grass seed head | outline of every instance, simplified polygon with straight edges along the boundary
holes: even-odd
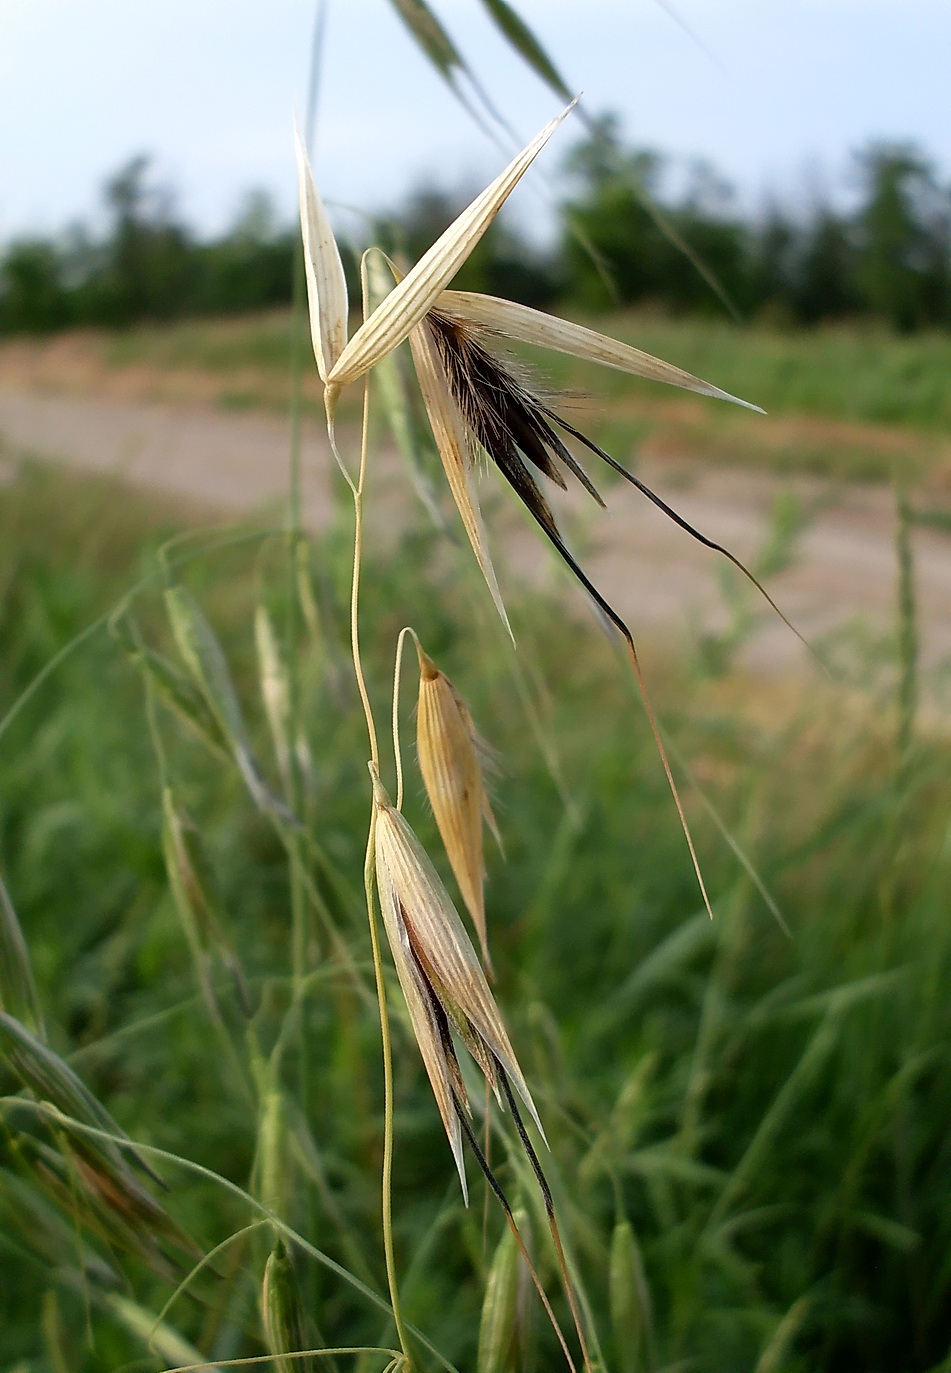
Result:
[[[324,383],[347,343],[348,293],[340,254],[322,202],[316,188],[301,134],[296,130],[296,146],[301,224],[312,342],[319,374]]]
[[[417,747],[421,773],[445,849],[466,905],[477,931],[485,968],[492,971],[487,939],[484,896],[483,819],[487,804],[477,746],[477,735],[468,709],[452,683],[418,645],[420,676],[417,718]]]
[[[476,1373],[504,1373],[513,1366],[513,1349],[517,1332],[520,1258],[517,1242],[512,1231],[506,1227],[497,1246],[488,1274],[481,1314]],[[514,1221],[520,1232],[527,1224],[527,1215],[523,1210],[514,1213]]]
[[[300,1286],[289,1254],[283,1241],[278,1238],[266,1262],[261,1295],[262,1320],[266,1344],[270,1353],[274,1355],[273,1364],[278,1373],[304,1373],[315,1366],[311,1358],[289,1358],[280,1356],[292,1355],[307,1349],[306,1322]]]
[[[525,1103],[541,1133],[539,1118],[479,959],[456,910],[430,860],[404,817],[392,805],[376,774],[374,778],[376,875],[384,924],[412,1025],[466,1194],[460,1127],[455,1106],[469,1107],[451,1033],[455,1029],[492,1086],[496,1086],[498,1066],[503,1068]]]
[[[439,356],[431,323],[427,320],[416,327],[409,336],[411,353],[423,400],[449,487],[471,546],[503,623],[514,640],[487,545],[476,489],[471,477],[472,459],[467,433]]]
[[[573,107],[573,101],[537,135],[511,162],[504,170],[456,219],[433,244],[351,338],[330,371],[327,380],[336,388],[356,380],[407,338],[428,312],[436,299],[460,269],[493,221],[506,200],[557,128]]]

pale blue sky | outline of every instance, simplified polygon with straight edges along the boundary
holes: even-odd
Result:
[[[244,189],[268,188],[284,212],[293,204],[291,126],[294,107],[303,103],[315,0],[0,0],[0,240],[23,231],[56,229],[72,218],[91,218],[102,179],[136,150],[154,152],[161,175],[178,189],[183,213],[206,231],[218,230],[232,215]],[[656,0],[513,0],[534,25],[572,88],[583,89],[590,110],[618,110],[631,137],[682,156],[700,155],[713,161],[752,203],[769,187],[792,191],[815,179],[840,182],[849,151],[872,137],[916,138],[932,153],[946,177],[951,177],[951,4],[946,0],[669,0],[699,41],[689,36]],[[503,159],[467,118],[407,39],[387,0],[330,0],[316,162],[326,197],[375,209],[390,203],[429,172],[450,183],[492,175]],[[558,102],[510,55],[475,0],[430,0],[502,110],[526,138],[554,111]],[[545,221],[544,201],[529,189],[519,192],[524,219]],[[545,172],[553,173],[573,134],[566,131],[546,153]]]

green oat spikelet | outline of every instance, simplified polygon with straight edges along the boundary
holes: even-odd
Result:
[[[492,1259],[487,1280],[481,1315],[476,1369],[478,1373],[506,1373],[512,1366],[512,1355],[518,1323],[520,1254],[513,1230],[505,1228]],[[528,1218],[525,1210],[516,1210],[513,1221],[520,1232],[525,1232]]]
[[[632,1227],[626,1219],[620,1219],[615,1226],[611,1241],[609,1263],[609,1301],[618,1373],[639,1373],[646,1368],[652,1319],[650,1297],[640,1249]]]
[[[184,663],[227,743],[228,749],[254,802],[260,810],[286,823],[297,823],[288,808],[266,783],[255,758],[239,700],[223,649],[197,602],[185,586],[174,584],[167,587],[164,594],[167,613],[175,642]]]
[[[305,1311],[299,1284],[287,1246],[277,1237],[266,1262],[261,1293],[262,1324],[267,1348],[274,1357],[273,1366],[277,1373],[308,1373],[315,1367],[314,1360],[308,1357],[281,1357],[300,1353],[308,1348]]]

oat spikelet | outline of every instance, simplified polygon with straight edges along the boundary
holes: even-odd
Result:
[[[478,934],[483,963],[489,975],[493,974],[487,938],[484,896],[483,818],[491,815],[485,793],[477,746],[477,735],[468,709],[451,682],[417,644],[420,678],[417,714],[417,747],[421,774],[446,851],[465,904]]]
[[[505,201],[574,105],[574,101],[543,128],[492,183],[468,206],[432,245],[348,342],[325,378],[331,388],[338,389],[356,380],[407,337],[426,315],[440,293],[454,277],[492,223]]]
[[[514,639],[488,549],[476,490],[471,478],[472,459],[461,416],[449,387],[447,377],[436,349],[433,331],[425,320],[410,333],[409,340],[413,362],[424,403],[449,487],[471,546],[500,616],[514,644]]]
[[[455,1030],[495,1090],[500,1079],[511,1081],[544,1138],[538,1115],[477,955],[458,914],[439,877],[405,818],[395,810],[372,767],[375,810],[376,876],[384,926],[419,1048],[429,1077],[467,1199],[459,1110],[468,1111],[468,1101],[451,1033]]]
[[[324,382],[347,345],[348,296],[345,277],[339,250],[316,186],[299,128],[295,133],[301,226],[312,342],[319,375]]]

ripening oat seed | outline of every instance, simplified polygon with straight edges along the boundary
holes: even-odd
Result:
[[[384,925],[412,1025],[455,1160],[463,1191],[467,1198],[459,1114],[468,1110],[468,1100],[451,1033],[456,1032],[497,1094],[501,1074],[510,1079],[544,1139],[540,1120],[476,951],[443,884],[407,821],[391,804],[377,774],[373,773],[377,886]]]
[[[478,737],[469,710],[452,683],[417,643],[420,676],[417,712],[417,752],[424,784],[453,872],[479,938],[483,964],[491,976],[492,968],[487,937],[484,894],[483,821],[498,835],[483,783]]]

